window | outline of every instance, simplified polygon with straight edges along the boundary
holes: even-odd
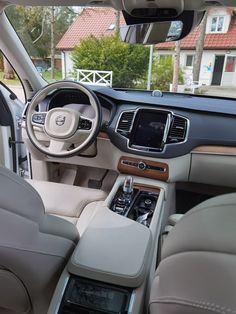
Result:
[[[108,30],[114,30],[115,28],[115,24],[111,24],[108,28]]]
[[[225,72],[235,72],[236,57],[227,57],[226,65],[225,70]]]
[[[224,27],[225,17],[223,16],[215,16],[217,17],[213,17],[211,23],[211,27],[210,31],[213,33],[222,32],[224,31]]]
[[[16,72],[14,70],[11,65],[4,56],[0,50],[0,82],[1,82],[9,88],[24,104],[25,102],[25,95],[23,87],[21,82],[18,77]]]
[[[187,55],[186,58],[186,65],[185,63],[186,67],[192,67],[193,66],[194,56],[195,55]]]

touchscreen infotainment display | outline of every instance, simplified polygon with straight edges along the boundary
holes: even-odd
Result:
[[[150,148],[158,149],[162,147],[164,134],[168,117],[168,114],[164,112],[152,110],[140,110],[137,115],[135,120],[135,124],[133,129],[131,143],[132,146],[138,146]]]

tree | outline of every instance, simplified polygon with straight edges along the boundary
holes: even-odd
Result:
[[[120,87],[129,88],[133,87],[145,78],[147,74],[149,50],[145,47],[141,45],[134,45],[126,44],[120,41],[118,34],[113,34],[115,35],[104,37],[99,39],[92,36],[81,41],[79,46],[75,48],[72,54],[72,59],[74,63],[74,69],[100,70],[113,71],[113,87]]]
[[[176,41],[175,46],[174,64],[173,76],[172,91],[176,93],[178,90],[178,86],[180,70],[180,41]]]
[[[159,89],[162,91],[169,91],[170,84],[172,83],[173,79],[174,66],[173,65],[173,59],[171,55],[166,55],[168,56],[163,56],[159,57],[154,60],[152,78],[153,76],[152,83],[153,81],[152,89]],[[180,68],[178,82],[179,84],[183,84],[183,72]]]
[[[4,71],[3,79],[10,80],[15,78],[15,76],[14,71],[12,67],[8,61],[5,57],[3,57],[3,61]]]
[[[206,27],[207,23],[208,11],[206,11],[202,21],[199,27],[199,34],[196,45],[196,50],[194,58],[193,69],[193,82],[198,82],[200,74],[202,57],[203,53],[205,37],[206,33]]]
[[[0,53],[0,71],[3,71],[4,68],[3,63],[3,56],[1,52]]]
[[[49,56],[51,52],[51,23],[53,17],[54,25],[54,43],[57,43],[61,38],[62,34],[64,34],[73,21],[76,15],[72,7],[54,7],[54,18],[52,15],[52,7],[48,7],[14,6],[9,6],[6,10],[7,15],[25,46],[28,52],[31,57],[36,57],[45,58]]]
[[[116,14],[115,27],[116,32],[119,32],[120,28],[120,11],[116,11],[115,16]]]
[[[53,5],[51,8],[51,78],[53,81],[54,77],[55,61],[55,8]]]

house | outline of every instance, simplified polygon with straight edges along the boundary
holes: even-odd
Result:
[[[73,70],[73,62],[71,58],[71,54],[74,48],[79,45],[81,40],[90,36],[93,35],[98,38],[110,35],[114,33],[116,27],[117,11],[111,8],[89,8],[83,10],[81,14],[78,16],[74,22],[63,36],[57,45],[56,48],[61,51],[62,59],[62,76],[65,77],[70,75]],[[122,13],[120,16],[120,25],[126,25]]]
[[[231,86],[236,86],[236,8],[223,8],[219,7],[210,10],[207,21],[206,34],[200,74],[199,84],[206,85]],[[76,46],[79,46],[81,40],[92,35],[98,38],[109,35],[114,33],[116,22],[116,11],[111,8],[89,8],[83,10],[61,39],[56,48],[61,51],[62,73],[64,77],[71,75],[73,68],[73,62],[71,58],[71,53]],[[198,27],[181,41],[181,52],[180,61],[184,74],[185,85],[191,85],[193,81],[192,71],[196,44],[199,33],[199,27]],[[156,44],[157,53],[160,58],[170,55],[174,55],[175,42]],[[120,25],[126,25],[122,13],[120,16]]]
[[[199,84],[207,85],[226,86],[236,86],[236,12],[235,8],[215,8],[210,10],[207,21],[205,42],[203,55],[201,65]],[[199,34],[199,26],[189,35],[181,41],[181,50],[180,63],[184,73],[185,83],[190,85],[193,80],[192,75],[193,63],[197,39]],[[167,55],[174,55],[174,43],[163,43],[157,45],[158,55],[161,58]]]

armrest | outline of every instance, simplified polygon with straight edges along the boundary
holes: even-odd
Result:
[[[131,220],[114,213],[105,206],[101,204],[101,208],[94,217],[79,242],[68,265],[68,271],[73,274],[92,279],[115,284],[130,287],[137,287],[142,284],[146,274],[147,266],[149,262],[149,254],[151,246],[151,233],[148,228]]]

